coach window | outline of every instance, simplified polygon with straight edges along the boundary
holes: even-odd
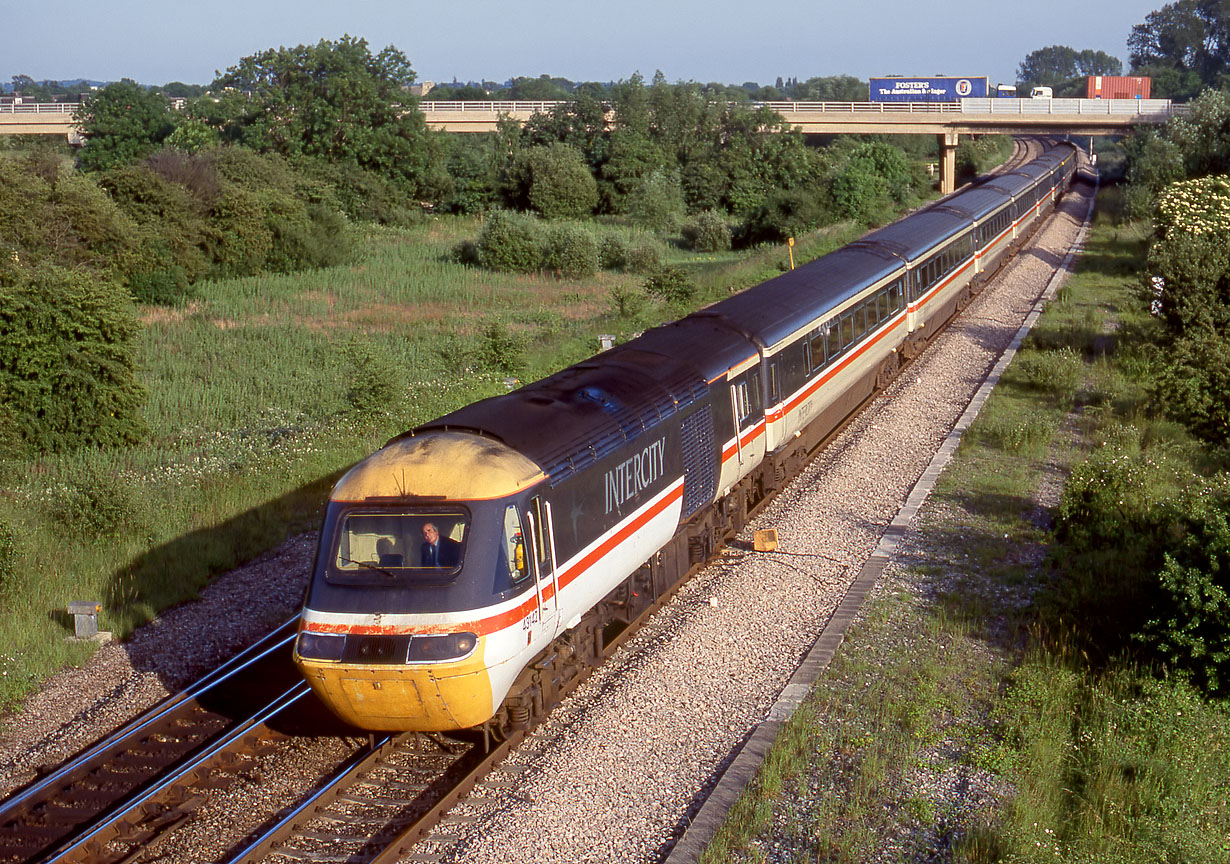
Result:
[[[824,335],[822,331],[818,330],[810,337],[809,344],[812,359],[814,364],[814,368],[819,368],[825,365],[827,361]]]
[[[849,311],[842,316],[841,323],[841,342],[843,350],[851,346],[854,342],[856,338],[856,329],[853,311]]]
[[[780,386],[778,376],[778,361],[775,359],[769,363],[769,391],[770,403],[775,404],[781,400],[780,391]]]
[[[815,368],[813,361],[813,355],[810,341],[804,340],[802,345],[804,362],[803,367],[806,376],[809,376]]]

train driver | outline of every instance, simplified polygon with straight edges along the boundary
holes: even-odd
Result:
[[[460,543],[447,536],[441,536],[435,524],[431,522],[425,522],[422,528],[423,543],[421,549],[421,566],[426,567],[454,567],[460,562]]]

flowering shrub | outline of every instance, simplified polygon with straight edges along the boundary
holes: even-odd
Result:
[[[1223,234],[1230,232],[1230,178],[1225,175],[1215,175],[1170,183],[1157,197],[1157,223],[1160,231],[1167,234],[1173,231],[1182,231],[1197,235]]]
[[[1056,521],[1056,534],[1071,552],[1102,548],[1125,548],[1148,542],[1158,531],[1162,515],[1160,505],[1171,497],[1181,482],[1175,470],[1164,457],[1155,457],[1126,448],[1109,444],[1073,468],[1062,494]]]

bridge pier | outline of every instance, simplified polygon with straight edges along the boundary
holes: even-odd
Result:
[[[955,165],[956,151],[959,141],[959,133],[955,131],[946,131],[937,135],[939,148],[940,178],[940,191],[941,195],[949,194],[955,191],[956,175]]]

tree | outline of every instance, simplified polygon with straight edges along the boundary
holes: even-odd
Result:
[[[1194,69],[1202,63],[1206,50],[1207,25],[1198,0],[1180,0],[1148,14],[1144,23],[1134,26],[1128,40],[1133,68],[1162,65]]]
[[[866,101],[868,94],[867,81],[849,76],[811,77],[802,83],[796,83],[787,91],[790,98],[800,101]]]
[[[1143,23],[1133,27],[1128,42],[1134,72],[1160,79],[1161,87],[1154,86],[1154,95],[1189,97],[1195,95],[1201,85],[1215,87],[1225,83],[1230,55],[1230,4],[1223,0],[1178,0],[1148,15]]]
[[[188,84],[176,81],[168,83],[159,88],[164,95],[170,98],[194,98],[202,96],[207,92],[207,88],[202,85]]]
[[[1017,85],[1021,91],[1026,92],[1036,86],[1052,86],[1056,96],[1082,96],[1084,92],[1084,78],[1090,75],[1117,75],[1122,73],[1122,61],[1104,52],[1087,49],[1079,51],[1067,46],[1055,45],[1036,50],[1027,55],[1018,68]]]
[[[509,89],[506,98],[518,101],[558,101],[571,99],[572,84],[565,79],[553,78],[544,74],[537,78],[521,77],[514,79]]]
[[[221,117],[224,134],[260,152],[274,152],[287,157],[309,157],[350,164],[409,182],[417,191],[431,187],[435,141],[407,88],[416,78],[405,55],[390,45],[374,56],[364,40],[346,36],[337,41],[322,40],[315,45],[269,50],[243,59],[215,81],[211,90],[233,89],[247,96],[242,101],[230,100],[225,104],[235,115]]]
[[[74,119],[80,125],[86,141],[79,158],[80,165],[87,170],[101,170],[128,163],[154,152],[174,129],[175,123],[166,99],[128,79],[104,87],[90,98],[75,114]]]

